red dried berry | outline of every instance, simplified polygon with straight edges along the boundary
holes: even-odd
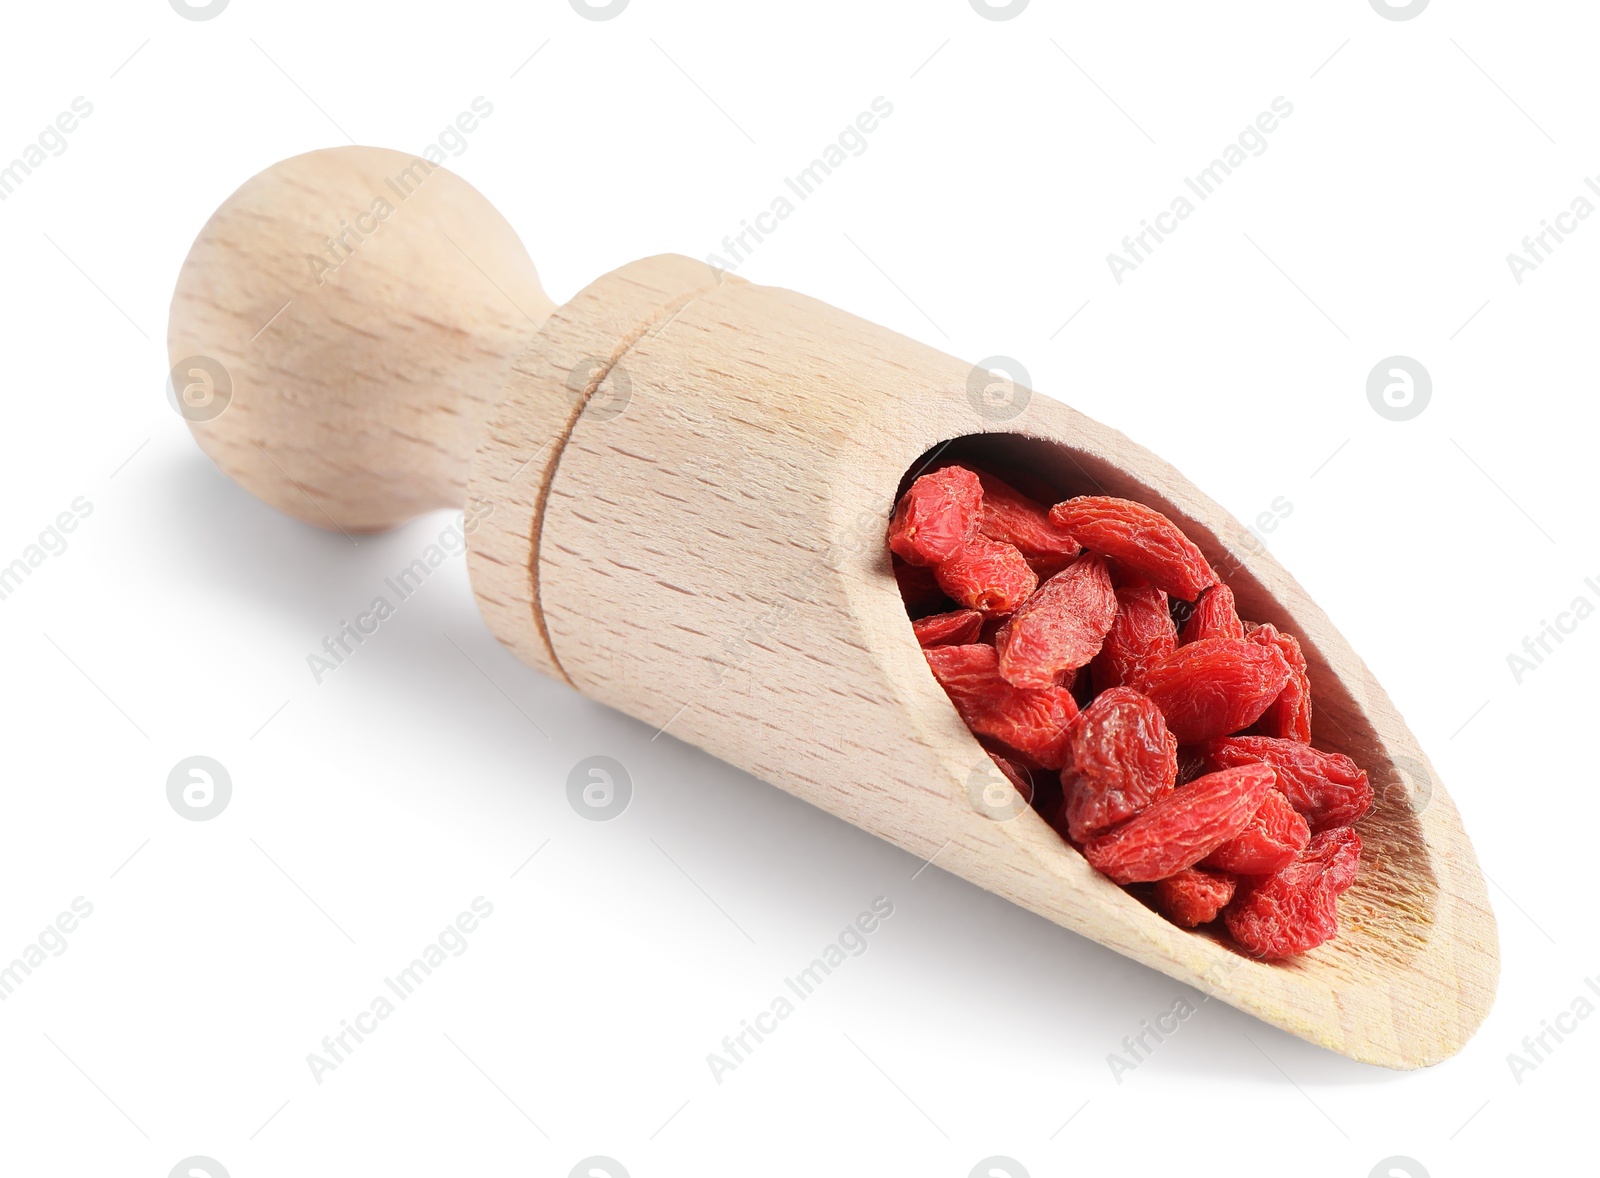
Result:
[[[1091,665],[1094,689],[1100,691],[1125,684],[1138,684],[1147,670],[1177,649],[1178,639],[1169,610],[1167,594],[1152,586],[1116,589],[1118,610],[1101,648]]]
[[[1012,544],[974,536],[956,556],[936,566],[935,573],[939,585],[948,596],[963,607],[978,610],[991,617],[1011,613],[1031,595],[1037,585],[1037,577],[1022,555]]]
[[[1290,668],[1276,648],[1242,640],[1205,639],[1182,646],[1147,672],[1140,686],[1160,707],[1172,732],[1183,744],[1197,743],[1247,729],[1279,695],[1290,677]]]
[[[899,591],[908,613],[913,619],[932,613],[944,611],[952,604],[938,584],[933,568],[911,565],[896,556],[891,558],[892,567]]]
[[[1200,551],[1179,528],[1158,511],[1130,500],[1101,496],[1084,496],[1058,503],[1051,510],[1049,519],[1088,549],[1103,554],[1147,578],[1153,585],[1190,602],[1219,579]]]
[[[1047,768],[1060,769],[1067,761],[1070,745],[1070,725],[1077,715],[1077,705],[1067,688],[1023,689],[1011,686],[999,674],[997,653],[987,645],[934,646],[924,651],[927,662],[969,729],[980,735],[989,736]]]
[[[1187,929],[1213,921],[1234,894],[1238,881],[1231,875],[1194,868],[1187,868],[1153,885],[1157,907],[1174,923]]]
[[[1249,955],[1264,959],[1278,959],[1304,952],[1333,938],[1337,932],[1337,896],[1352,884],[1359,866],[1360,840],[1353,830],[1341,828],[1317,835],[1299,857],[1276,874],[1245,881],[1223,914],[1231,936]]]
[[[976,474],[958,466],[948,466],[918,478],[900,499],[890,525],[888,539],[892,551],[912,565],[936,565],[957,555],[975,530],[982,497],[982,488]]]
[[[980,471],[976,473],[984,492],[977,525],[979,533],[985,537],[1013,544],[1035,568],[1055,572],[1081,551],[1081,547],[1073,537],[1050,521],[1046,507],[995,476]]]
[[[1248,638],[1252,641],[1276,647],[1291,668],[1291,675],[1283,690],[1256,722],[1256,731],[1262,735],[1297,741],[1306,744],[1310,744],[1312,713],[1311,689],[1306,660],[1297,639],[1292,635],[1280,632],[1269,623],[1253,629]]]
[[[994,635],[1001,673],[1014,686],[1040,688],[1056,684],[1063,674],[1088,664],[1099,651],[1117,610],[1117,602],[1102,558],[1085,553],[1047,581],[1013,613],[1010,620]]]
[[[1322,865],[1327,883],[1337,893],[1342,893],[1353,885],[1359,870],[1362,842],[1356,831],[1346,826],[1323,832],[1314,836],[1303,855],[1304,862],[1316,862]]]
[[[1249,955],[1266,960],[1276,960],[1305,952],[1335,937],[1337,933],[1336,897],[1331,889],[1315,884],[1298,887],[1286,886],[1276,875],[1247,883],[1225,910],[1225,922],[1233,939]]]
[[[1185,644],[1208,638],[1220,638],[1238,640],[1245,638],[1245,629],[1236,611],[1234,594],[1227,585],[1218,583],[1203,593],[1183,628],[1180,641]]]
[[[913,621],[913,629],[920,646],[925,648],[940,645],[963,645],[976,643],[984,621],[983,613],[975,610],[957,610],[927,617]]]
[[[1231,768],[1257,761],[1272,765],[1276,771],[1278,787],[1315,833],[1355,823],[1368,812],[1374,795],[1366,773],[1345,755],[1318,750],[1296,741],[1259,736],[1237,736],[1210,742],[1205,748],[1206,765],[1213,771]]]
[[[1177,774],[1177,744],[1168,732],[1159,709],[1147,698],[1127,688],[1113,688],[1101,694],[1073,723],[1071,748],[1074,779],[1065,792],[1066,805],[1063,813],[1071,839],[1080,843],[1111,829],[1172,792]]]
[[[1200,861],[1243,829],[1274,785],[1271,767],[1262,764],[1210,774],[1163,798],[1110,832],[1087,842],[1082,852],[1090,864],[1119,884],[1160,880]]]
[[[1220,846],[1202,861],[1201,866],[1242,875],[1270,875],[1288,866],[1310,842],[1311,832],[1305,820],[1282,793],[1275,790],[1268,794],[1261,806],[1241,833]]]

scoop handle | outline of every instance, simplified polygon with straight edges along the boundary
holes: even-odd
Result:
[[[172,400],[202,448],[224,472],[265,502],[312,525],[348,533],[385,530],[431,509],[465,506],[470,465],[515,356],[553,310],[521,239],[492,205],[464,179],[425,159],[373,147],[342,147],[306,153],[277,163],[247,181],[224,201],[202,229],[183,264],[172,301],[168,335]]]

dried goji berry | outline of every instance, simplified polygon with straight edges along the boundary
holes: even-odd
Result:
[[[893,572],[904,604],[908,613],[913,619],[935,612],[943,612],[952,604],[938,584],[933,567],[911,565],[894,555],[891,559]]]
[[[1147,672],[1139,686],[1160,706],[1169,727],[1182,744],[1195,743],[1241,731],[1253,723],[1282,691],[1290,676],[1290,667],[1275,647],[1246,641],[1204,639],[1182,646]]]
[[[1182,630],[1181,642],[1185,644],[1208,638],[1242,639],[1247,635],[1236,611],[1234,594],[1226,584],[1219,583],[1206,590],[1200,597]]]
[[[1057,571],[1080,552],[1081,547],[1073,537],[1050,521],[1047,508],[997,477],[978,470],[983,496],[977,525],[979,533],[991,539],[1012,543],[1037,570],[1049,573]]]
[[[989,736],[1047,768],[1059,769],[1066,763],[1070,746],[1070,724],[1077,714],[1075,699],[1066,688],[1025,689],[1013,687],[1000,676],[995,648],[985,645],[931,647],[923,651],[929,665],[969,729],[978,734]]]
[[[1304,853],[1305,861],[1321,862],[1328,884],[1338,893],[1342,893],[1353,885],[1359,870],[1362,842],[1356,831],[1348,826],[1322,832],[1314,837]]]
[[[949,466],[919,477],[899,500],[890,525],[888,537],[891,550],[913,565],[936,565],[957,555],[975,530],[982,498],[982,487],[975,473],[958,466]]]
[[[1337,896],[1353,882],[1359,865],[1360,839],[1352,829],[1341,828],[1316,835],[1299,857],[1274,875],[1245,880],[1223,915],[1231,936],[1247,952],[1261,959],[1276,959],[1302,953],[1333,938],[1337,932]]]
[[[1315,883],[1294,887],[1283,884],[1280,874],[1248,882],[1225,909],[1224,919],[1230,934],[1244,951],[1257,958],[1275,960],[1307,951],[1335,937],[1337,932],[1336,896],[1330,889]]]
[[[1297,639],[1292,635],[1280,632],[1271,624],[1262,624],[1250,633],[1249,640],[1276,647],[1290,667],[1291,675],[1283,690],[1256,722],[1256,731],[1262,735],[1287,739],[1309,744],[1311,739],[1312,701],[1307,663]]]
[[[1166,593],[1151,586],[1116,589],[1118,609],[1098,654],[1091,664],[1094,689],[1100,691],[1125,684],[1135,684],[1141,681],[1145,672],[1177,648],[1177,634],[1172,622]]]
[[[1090,550],[1112,558],[1149,579],[1152,584],[1189,602],[1219,580],[1196,545],[1174,524],[1158,511],[1133,501],[1105,496],[1082,496],[1054,505],[1049,519]]]
[[[1173,791],[1177,770],[1177,746],[1155,704],[1129,688],[1113,688],[1099,695],[1072,725],[1072,765],[1076,773],[1069,789],[1064,790],[1066,803],[1064,815],[1071,839],[1082,843],[1128,819]]]
[[[1259,761],[1272,765],[1276,771],[1278,787],[1315,832],[1353,824],[1366,814],[1374,798],[1367,774],[1345,755],[1323,751],[1295,741],[1259,736],[1237,736],[1210,742],[1205,748],[1206,765],[1214,771]]]
[[[1261,764],[1209,774],[1159,800],[1115,829],[1086,843],[1082,852],[1090,864],[1120,884],[1160,880],[1197,863],[1244,828],[1273,786],[1272,767]]]
[[[1271,791],[1243,831],[1220,846],[1202,861],[1201,866],[1243,875],[1270,875],[1287,866],[1309,844],[1311,833],[1306,821],[1280,791]]]
[[[925,617],[912,622],[915,635],[922,648],[940,645],[964,645],[976,642],[980,633],[984,619],[983,613],[975,610],[957,610]]]
[[[1191,928],[1212,921],[1234,895],[1237,882],[1232,875],[1195,868],[1186,868],[1154,885],[1154,895],[1158,908],[1171,920],[1182,927]]]
[[[937,565],[935,571],[937,581],[946,594],[962,607],[979,610],[989,616],[1009,614],[1025,601],[1037,586],[1037,577],[1020,552],[1011,544],[975,536],[953,557]]]
[[[994,635],[1001,673],[1012,685],[1039,688],[1058,683],[1062,674],[1085,665],[1098,653],[1118,607],[1103,559],[1091,554],[1083,554],[1047,581],[1015,611],[1008,622]]]

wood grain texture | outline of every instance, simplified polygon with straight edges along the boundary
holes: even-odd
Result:
[[[493,634],[525,663],[549,675],[566,678],[551,648],[539,602],[538,552],[543,513],[551,482],[572,427],[618,359],[644,335],[660,329],[696,295],[724,281],[741,282],[680,256],[669,255],[635,262],[601,278],[556,311],[515,360],[472,470],[469,498],[483,507],[468,553],[469,570],[480,609]],[[611,396],[589,410],[591,417],[626,412],[629,389],[625,370],[606,387]]]
[[[545,625],[556,659],[577,689],[700,747],[947,870],[1302,1037],[1363,1061],[1401,1068],[1431,1064],[1457,1051],[1486,1015],[1499,972],[1495,924],[1471,847],[1445,790],[1413,794],[1393,766],[1415,765],[1432,780],[1425,756],[1378,684],[1315,604],[1238,523],[1157,457],[1059,403],[1015,389],[1016,417],[969,395],[970,366],[813,300],[781,290],[729,283],[695,297],[661,330],[640,336],[615,363],[632,384],[628,410],[617,416],[579,414],[551,480],[537,558]],[[906,472],[934,447],[989,433],[989,457],[1021,464],[1074,491],[1135,497],[1173,516],[1232,581],[1243,613],[1301,636],[1316,689],[1318,745],[1347,753],[1371,770],[1379,805],[1359,828],[1369,850],[1359,881],[1342,900],[1340,939],[1288,963],[1257,963],[1202,935],[1179,930],[1097,873],[1027,807],[995,808],[980,791],[993,777],[989,762],[929,673],[897,593],[883,539],[889,511]]]
[[[233,379],[232,399],[220,416],[189,422],[197,441],[224,472],[272,506],[319,527],[353,533],[385,529],[430,509],[463,506],[469,466],[514,357],[553,308],[518,237],[489,202],[453,173],[397,151],[352,146],[285,159],[249,180],[227,199],[202,229],[183,266],[172,302],[167,341],[172,365],[197,354],[218,359]]]

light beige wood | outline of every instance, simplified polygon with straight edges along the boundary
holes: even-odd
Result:
[[[540,550],[542,515],[559,455],[579,415],[620,357],[644,335],[662,329],[691,298],[717,284],[720,276],[710,266],[668,255],[635,263],[606,283],[592,285],[555,312],[513,364],[475,464],[472,495],[484,507],[467,558],[480,610],[497,638],[529,665],[553,676],[566,678],[552,650],[539,603],[539,565],[532,555]],[[615,397],[600,400],[605,412],[626,412],[626,382],[606,386]]]
[[[249,180],[226,200],[201,230],[180,272],[169,318],[168,347],[172,365],[197,354],[219,360],[232,380],[232,398],[220,416],[189,423],[199,445],[225,472],[268,504],[318,527],[352,533],[386,529],[427,510],[463,506],[468,468],[516,352],[553,309],[517,235],[487,200],[449,170],[393,150],[351,146],[313,152],[280,162]]]
[[[1424,754],[1380,686],[1317,606],[1240,524],[1152,453],[1055,401],[1003,384],[1017,412],[1008,418],[969,392],[971,366],[812,299],[719,276],[691,259],[655,257],[601,277],[529,335],[478,449],[467,488],[486,522],[469,539],[473,584],[490,627],[528,663],[1022,906],[1302,1037],[1357,1059],[1400,1069],[1428,1065],[1457,1051],[1485,1017],[1498,979],[1498,941],[1481,874],[1456,810],[1442,785],[1416,791],[1405,777],[1435,781]],[[1287,964],[1255,963],[1203,935],[1177,929],[1092,870],[998,778],[927,670],[898,597],[884,545],[884,525],[900,484],[920,458],[949,443],[947,451],[1021,465],[1071,493],[1100,492],[1140,499],[1175,518],[1228,576],[1244,614],[1300,635],[1315,680],[1317,745],[1348,753],[1371,771],[1379,803],[1359,828],[1368,851],[1358,882],[1343,898],[1339,939]],[[357,506],[364,461],[375,463],[360,518],[384,519],[404,509],[409,491],[386,481],[386,459],[361,456],[340,485]],[[274,416],[290,452],[319,443],[293,424],[298,402]],[[190,264],[238,267],[244,252]],[[207,436],[231,438],[227,412]]]

